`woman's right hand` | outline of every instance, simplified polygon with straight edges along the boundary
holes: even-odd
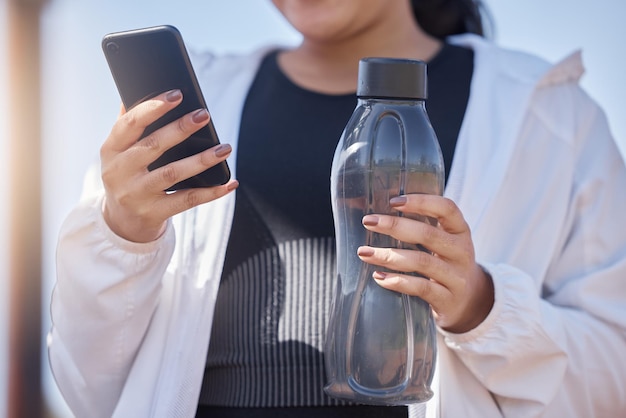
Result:
[[[181,103],[183,94],[178,90],[172,90],[140,104],[127,112],[123,109],[101,149],[102,178],[106,194],[103,210],[104,218],[110,228],[119,236],[133,242],[147,242],[155,240],[163,233],[167,219],[178,213],[223,196],[236,188],[239,182],[231,180],[224,185],[206,188],[196,188],[167,193],[163,191],[181,181],[202,172],[227,158],[232,148],[226,144],[221,144],[194,155],[150,171],[146,168],[166,150],[179,143],[209,122],[209,115],[206,109],[200,109],[184,116],[138,141],[147,126]]]

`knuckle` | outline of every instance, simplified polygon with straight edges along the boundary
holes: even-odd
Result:
[[[423,235],[425,242],[430,243],[439,239],[440,239],[440,234],[439,230],[434,227],[424,224],[422,226],[423,231]]]
[[[135,112],[127,112],[127,113],[123,115],[120,119],[120,123],[126,127],[131,129],[136,127],[139,125],[139,121],[137,116]]]
[[[202,166],[209,167],[214,165],[215,163],[215,153],[209,150],[206,150],[206,151],[199,153],[197,159],[198,157],[199,162]]]
[[[389,225],[391,229],[395,229],[399,227],[402,218],[398,216],[393,216],[389,217],[390,221],[390,225]]]
[[[182,117],[178,119],[176,123],[176,130],[182,133],[186,133],[187,131],[187,127],[186,118]]]
[[[170,164],[161,168],[160,177],[163,182],[163,183],[171,185],[178,181],[178,172],[175,167],[174,167]]]
[[[101,171],[100,176],[104,185],[108,187],[115,184],[120,172],[121,172],[118,160],[114,160],[107,163],[101,163]]]
[[[143,106],[145,106],[147,110],[147,111],[151,112],[156,110],[162,107],[163,106],[163,102],[159,100],[147,100],[143,102]]]
[[[110,166],[107,166],[102,168],[101,174],[101,178],[103,182],[103,184],[107,186],[111,184],[113,179],[114,179],[115,170],[111,170]]]
[[[200,195],[197,190],[189,190],[186,195],[184,200],[185,204],[185,209],[189,209],[197,206],[202,203],[202,200]]]
[[[99,156],[101,161],[104,161],[107,156],[109,153],[108,141],[105,141],[100,147],[99,152]]]
[[[433,262],[433,259],[431,255],[423,251],[417,251],[414,256],[416,264],[422,268],[426,268],[431,266]]]
[[[119,190],[113,195],[115,195],[115,199],[121,207],[129,207],[132,205],[133,197],[134,197],[132,193],[127,192],[123,190]]]
[[[394,258],[394,256],[391,250],[389,249],[384,249],[380,254],[381,261],[382,261],[384,265],[388,265],[392,263]]]
[[[137,105],[136,109],[141,113],[147,116],[149,115],[152,117],[156,118],[158,113],[164,112],[162,108],[164,103],[159,100],[147,99]],[[133,113],[132,111],[127,113]]]
[[[415,293],[425,300],[430,301],[433,295],[432,288],[428,279],[421,277],[417,277],[413,279],[414,281],[414,285]]]
[[[155,132],[140,140],[138,143],[140,146],[149,150],[157,152],[161,150],[161,143],[162,143],[160,135]]]
[[[454,201],[448,198],[444,198],[443,201],[443,212],[446,217],[448,217],[455,214],[458,210],[458,208]]]

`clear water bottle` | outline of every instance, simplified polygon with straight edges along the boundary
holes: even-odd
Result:
[[[331,190],[337,249],[337,285],[332,304],[325,348],[328,383],[324,390],[331,396],[364,404],[403,405],[427,401],[432,395],[431,385],[436,361],[436,333],[430,305],[419,298],[387,290],[379,286],[372,278],[373,271],[385,269],[362,262],[357,255],[358,247],[364,245],[378,247],[426,250],[420,246],[403,243],[388,236],[367,231],[361,223],[365,214],[389,214],[409,217],[435,225],[437,220],[401,213],[389,206],[390,199],[400,195],[422,193],[442,195],[444,183],[444,166],[439,144],[426,112],[425,101],[427,96],[426,63],[414,60],[381,58],[364,58],[359,63],[358,105],[346,127],[335,152],[331,176]]]

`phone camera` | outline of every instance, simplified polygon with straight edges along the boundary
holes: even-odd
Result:
[[[117,43],[113,42],[108,42],[106,45],[106,49],[111,53],[116,55],[119,54],[119,46]]]

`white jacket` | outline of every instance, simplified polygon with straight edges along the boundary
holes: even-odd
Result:
[[[464,334],[449,334],[440,330],[437,397],[429,405],[429,415],[436,413],[443,417],[626,417],[626,169],[601,110],[576,84],[583,71],[578,53],[553,67],[530,55],[504,50],[472,35],[454,39],[475,49],[475,65],[470,97],[445,195],[457,202],[471,227],[478,261],[492,274],[495,290],[495,305],[483,324]],[[54,376],[68,404],[78,417],[192,417],[197,405],[218,286],[234,209],[234,194],[174,217],[162,238],[147,244],[130,243],[111,233],[101,216],[102,192],[98,181],[87,181],[84,198],[63,224],[58,249],[58,279],[52,300],[52,327],[49,338],[49,354]],[[264,50],[248,56],[211,58],[194,63],[221,140],[234,145],[230,165],[234,172],[241,107]]]

